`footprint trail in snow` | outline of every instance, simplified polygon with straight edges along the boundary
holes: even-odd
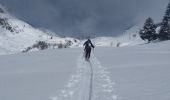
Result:
[[[61,90],[57,96],[51,96],[50,99],[53,100],[117,100],[117,95],[116,97],[114,87],[115,83],[111,80],[111,78],[109,75],[109,73],[105,67],[101,66],[100,62],[97,59],[97,58],[92,55],[91,60],[90,62],[86,62],[83,57],[82,55],[78,58],[77,63],[77,70],[75,74],[70,77],[70,79],[63,90]]]

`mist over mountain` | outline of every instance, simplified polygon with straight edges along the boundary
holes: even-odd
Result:
[[[166,7],[169,0],[125,0],[71,0],[0,0],[0,3],[9,9],[7,10],[18,18],[27,22],[35,27],[48,29],[53,31],[60,35],[73,36],[80,36],[92,34],[92,35],[97,36],[101,35],[106,36],[110,35],[114,36],[122,34],[126,29],[141,22],[150,16],[151,17],[156,21],[161,19]]]

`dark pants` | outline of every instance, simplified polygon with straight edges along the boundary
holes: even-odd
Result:
[[[91,52],[91,47],[87,47],[86,49],[85,47],[85,56],[86,60],[89,60]]]

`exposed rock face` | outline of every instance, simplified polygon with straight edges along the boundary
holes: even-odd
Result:
[[[9,32],[14,32],[16,30],[8,23],[8,19],[6,18],[1,18],[0,16],[0,26],[6,29],[7,30],[11,31]]]

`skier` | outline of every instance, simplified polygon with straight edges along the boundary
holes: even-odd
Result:
[[[86,61],[89,61],[90,56],[91,52],[91,48],[94,48],[94,46],[91,41],[89,38],[84,44],[84,46],[83,44],[84,48],[85,56],[84,54]]]

